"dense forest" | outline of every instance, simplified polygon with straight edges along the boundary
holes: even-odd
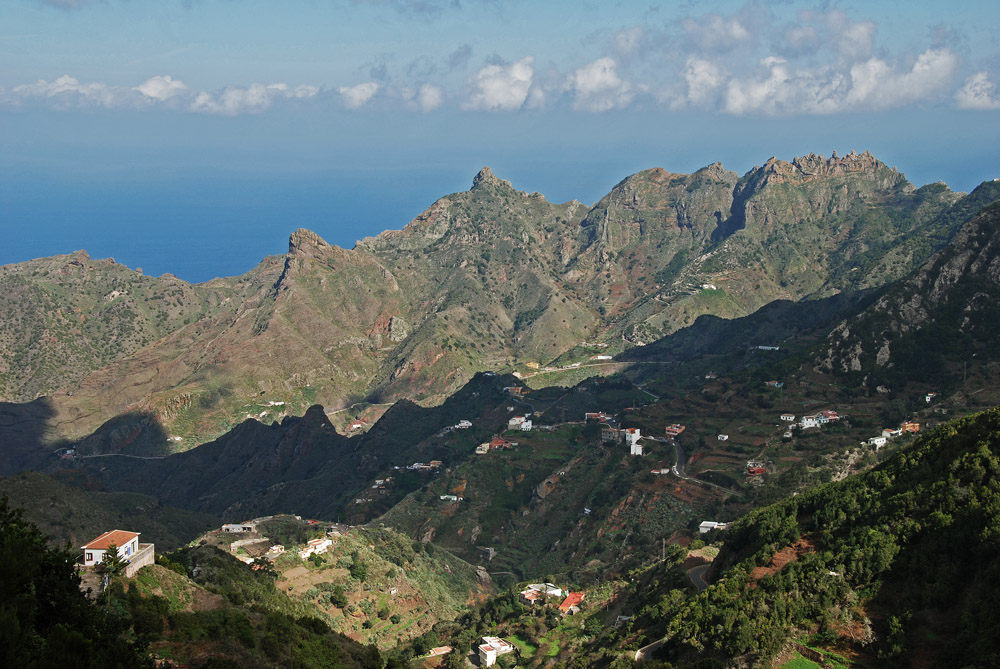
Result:
[[[662,593],[652,610],[666,640],[664,655],[674,661],[692,661],[697,657],[742,658],[754,664],[768,662],[799,632],[847,653],[905,665],[917,658],[933,659],[938,666],[997,666],[1000,662],[1000,623],[989,613],[996,610],[1000,588],[1000,481],[1000,408],[943,425],[895,457],[863,475],[820,486],[790,499],[750,512],[730,530],[714,570],[714,585],[692,599]]]

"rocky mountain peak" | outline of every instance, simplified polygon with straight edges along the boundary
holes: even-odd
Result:
[[[316,256],[325,250],[328,250],[331,246],[317,234],[309,230],[303,228],[299,228],[290,235],[289,242],[289,254],[294,255]]]
[[[489,167],[487,166],[482,168],[478,174],[474,178],[470,191],[475,191],[485,187],[493,186],[494,187],[503,187],[513,189],[512,185],[509,181],[498,179]]]
[[[735,180],[737,177],[736,173],[730,171],[725,168],[721,162],[718,161],[701,169],[695,174],[700,174],[719,181],[724,181]]]

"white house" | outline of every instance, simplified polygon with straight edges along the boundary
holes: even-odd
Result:
[[[624,431],[624,437],[626,442],[631,446],[637,444],[641,437],[641,433],[640,428],[626,428]]]
[[[462,418],[455,426],[455,428],[460,429],[467,429],[472,427],[471,421],[466,420]]]
[[[485,636],[482,639],[482,644],[478,646],[480,663],[480,667],[489,667],[495,664],[498,656],[514,651],[513,645],[508,642],[497,637]]]
[[[512,429],[518,427],[523,424],[525,420],[525,416],[512,416],[508,421],[508,428]]]
[[[232,524],[226,524],[222,525],[221,530],[228,533],[235,533],[252,532],[256,531],[256,523],[234,523]]]
[[[139,533],[120,530],[113,530],[106,532],[82,547],[84,554],[84,566],[93,566],[103,562],[105,553],[108,547],[113,544],[117,547],[118,556],[127,561],[139,551]]]
[[[781,417],[780,417],[782,421],[790,422],[794,422],[795,420],[795,414],[786,413],[781,415]]]
[[[718,438],[719,441],[726,441],[730,438],[728,434],[719,434],[717,438]]]
[[[892,429],[894,428],[886,428],[882,430],[882,436],[889,438],[897,437],[902,435],[902,429],[900,428]]]
[[[809,415],[803,416],[800,424],[803,429],[807,429],[812,428],[819,427],[820,423],[818,414],[814,415]]]
[[[703,521],[699,526],[699,533],[704,534],[716,529],[723,530],[727,528],[727,523],[722,522],[710,521]]]
[[[637,443],[630,443],[630,455],[639,456],[643,456],[643,446]]]
[[[551,596],[560,597],[564,596],[564,591],[557,586],[551,583],[536,583],[534,584],[529,584],[528,589],[536,591],[546,596]]]
[[[883,436],[876,436],[878,437],[873,437],[868,440],[868,444],[876,447],[876,450],[886,445],[887,441],[887,437]]]
[[[531,431],[533,427],[532,421],[526,419],[521,423],[520,428],[521,431]]]
[[[314,554],[320,554],[326,552],[332,545],[332,541],[327,538],[311,539],[305,548],[299,551],[299,555],[301,559],[306,559]]]

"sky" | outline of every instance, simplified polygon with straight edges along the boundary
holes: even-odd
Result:
[[[542,192],[549,200],[593,203],[629,174],[654,166],[688,173],[716,161],[741,174],[769,158],[868,150],[918,185],[942,180],[962,192],[1000,175],[1000,27],[993,1],[969,0],[953,3],[915,1],[625,2],[481,0],[4,0],[0,10],[0,264],[85,249],[94,257],[110,257],[151,274],[173,273],[192,282],[249,271],[264,255],[285,252],[289,233],[302,226],[347,249],[364,236],[401,227],[442,195],[468,188],[475,173],[486,164],[521,190]]]

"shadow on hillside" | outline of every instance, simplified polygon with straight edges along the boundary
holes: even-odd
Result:
[[[169,436],[154,413],[135,411],[116,416],[103,424],[92,434],[80,440],[77,444],[77,454],[81,456],[94,456],[108,454],[116,454],[140,457],[161,457],[171,453]]]
[[[59,445],[47,443],[46,438],[49,422],[55,414],[50,398],[42,397],[27,403],[16,403],[0,402],[0,475],[8,476],[24,470],[41,468],[47,459],[54,458]]]
[[[821,331],[832,327],[841,320],[861,311],[871,303],[877,295],[873,290],[841,293],[827,298],[797,302],[778,300],[765,305],[753,313],[736,319],[725,319],[710,315],[701,316],[691,325],[647,345],[630,349],[616,359],[623,361],[686,361],[701,355],[718,355],[742,352],[760,345],[780,347],[788,339],[804,333]]]

